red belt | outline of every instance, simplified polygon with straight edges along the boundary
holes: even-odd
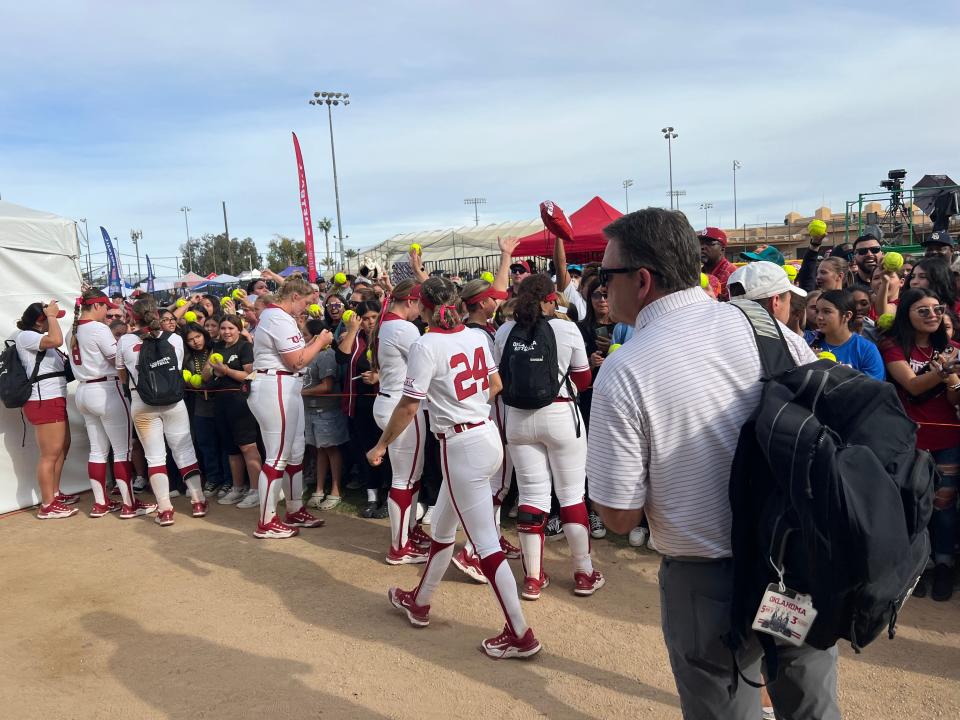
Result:
[[[104,382],[108,380],[108,377],[99,377],[101,378],[97,378],[89,380],[82,380],[79,382],[86,383],[95,383]]]
[[[292,372],[283,370],[263,369],[259,369],[255,371],[259,374],[261,374],[285,376],[302,377],[304,373],[296,372]]]
[[[452,427],[453,433],[459,434],[468,430],[476,428],[486,424],[486,421],[483,421],[475,423],[467,423],[455,425]],[[446,435],[442,433],[437,434],[437,438],[442,440],[446,439]]]
[[[553,400],[553,403],[565,403],[574,402],[573,398],[558,397]]]

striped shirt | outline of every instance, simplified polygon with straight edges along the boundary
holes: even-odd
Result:
[[[698,287],[666,295],[643,308],[637,317],[634,336],[617,353],[605,359],[594,385],[588,441],[587,471],[590,499],[613,509],[644,509],[659,552],[672,556],[719,558],[731,556],[731,514],[728,497],[729,477],[740,429],[759,402],[761,366],[752,328],[739,309],[712,300]],[[781,325],[793,358],[801,364],[817,360],[802,338]]]

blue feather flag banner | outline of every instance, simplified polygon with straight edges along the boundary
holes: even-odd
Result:
[[[122,293],[122,288],[123,282],[120,267],[116,253],[109,234],[103,226],[99,226],[104,240],[108,259],[108,294],[112,296],[115,293]]]

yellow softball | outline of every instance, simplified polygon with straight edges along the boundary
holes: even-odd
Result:
[[[218,353],[212,353],[209,358],[210,364],[218,364],[224,361],[222,354]]]
[[[232,296],[234,300],[240,300],[246,297],[246,292],[242,289],[238,288],[232,291]]]
[[[827,351],[823,351],[818,354],[818,359],[825,360],[830,360],[837,363],[837,357],[831,352]]]
[[[353,310],[347,309],[349,310],[344,311],[342,315],[342,322],[347,323],[354,314]]]
[[[419,255],[423,254],[422,253],[422,249],[420,245],[416,243],[414,243],[410,245],[410,250],[411,252],[415,252]]]
[[[903,257],[899,252],[891,251],[884,254],[883,267],[884,271],[889,272],[896,272],[900,270],[904,263]]]
[[[612,354],[617,350],[622,347],[622,344],[618,343],[614,343],[609,346],[608,352],[608,356]]]
[[[372,350],[368,349],[365,354],[368,362],[372,362],[372,356],[373,358]]]
[[[798,271],[795,265],[789,263],[783,265],[783,269],[791,283],[795,281]]]
[[[825,237],[827,233],[827,226],[825,222],[819,219],[814,219],[808,224],[807,231],[809,236],[817,238]]]
[[[337,272],[334,277],[334,283],[337,285],[346,285],[347,281],[346,275],[342,272]]]
[[[231,298],[229,296],[225,296],[220,299],[220,303],[221,307],[225,306],[229,303]]]
[[[202,375],[195,374],[190,377],[189,383],[191,386],[196,388],[202,386]]]
[[[184,320],[189,323],[194,323],[197,319],[197,314],[193,311],[188,311],[184,313]]]
[[[707,274],[701,272],[700,277],[700,287],[706,290],[709,286],[709,278]]]
[[[879,316],[876,322],[876,326],[883,332],[888,332],[894,323],[895,315],[891,313],[884,313]]]
[[[184,381],[188,383],[190,382],[193,375],[192,374],[189,370],[185,369],[182,372],[182,374]]]
[[[322,316],[322,309],[320,305],[315,303],[308,306],[307,311],[309,315],[315,318],[318,318]]]
[[[177,308],[185,306],[187,303],[186,299],[180,298],[178,300],[177,298],[175,305]]]
[[[492,284],[495,279],[494,275],[488,271],[483,271],[480,276],[480,279]]]

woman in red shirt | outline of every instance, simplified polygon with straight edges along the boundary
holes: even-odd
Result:
[[[920,425],[917,435],[917,448],[931,451],[941,476],[934,495],[934,510],[930,526],[932,537],[934,564],[932,598],[939,601],[948,600],[952,596],[953,552],[957,526],[957,490],[960,479],[960,426],[956,409],[960,401],[960,376],[957,371],[959,345],[948,337],[942,319],[946,308],[932,291],[923,288],[912,288],[902,294],[893,325],[881,345],[881,352],[889,378],[893,381],[908,416]],[[913,594],[921,596],[926,593],[925,578],[921,580]]]

